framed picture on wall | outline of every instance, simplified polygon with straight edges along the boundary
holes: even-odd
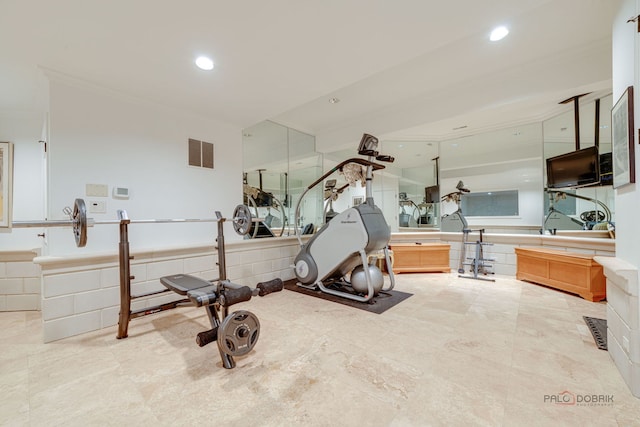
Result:
[[[353,196],[352,201],[352,206],[356,206],[362,204],[364,201],[364,196]]]
[[[13,157],[12,144],[8,142],[0,142],[0,228],[10,228],[12,223],[12,190],[13,168]]]
[[[624,92],[612,109],[612,128],[613,188],[619,188],[627,184],[635,182],[634,130],[633,112],[633,87],[629,86]]]

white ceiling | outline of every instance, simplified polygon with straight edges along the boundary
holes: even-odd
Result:
[[[394,140],[438,140],[545,118],[569,107],[557,104],[564,99],[584,92],[609,93],[611,89],[611,24],[620,0],[470,0],[448,1],[407,0],[283,0],[259,1],[183,0],[179,2],[150,0],[0,0],[0,111],[31,111],[47,107],[41,70],[48,70],[120,92],[245,127],[268,119],[314,135],[322,151],[357,144],[363,132]],[[198,54],[210,55],[217,65],[211,73],[196,69],[192,62]],[[507,25],[512,32],[500,43],[487,40],[491,28],[499,24]],[[339,104],[328,103],[330,97],[340,98]]]

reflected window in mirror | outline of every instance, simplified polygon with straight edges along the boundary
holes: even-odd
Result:
[[[461,208],[465,215],[469,217],[476,216],[519,216],[519,207],[518,190],[506,190],[502,191],[478,192],[465,194],[461,199]]]

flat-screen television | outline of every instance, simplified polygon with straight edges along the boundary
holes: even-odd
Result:
[[[599,158],[600,164],[600,185],[604,186],[607,185],[612,185],[613,183],[612,157],[612,152],[602,153]]]
[[[600,182],[600,172],[598,148],[594,146],[590,147],[546,159],[547,175],[547,188],[564,188],[579,187],[597,184]]]
[[[425,187],[425,203],[437,203],[440,201],[439,198],[439,187],[438,185],[435,185],[431,186]]]

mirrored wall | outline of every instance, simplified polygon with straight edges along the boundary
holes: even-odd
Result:
[[[600,184],[576,188],[548,188],[546,168],[547,159],[576,151],[575,110],[569,103],[562,113],[547,120],[441,141],[405,141],[380,139],[379,153],[393,156],[396,160],[374,175],[373,194],[375,202],[382,210],[392,231],[461,231],[450,228],[452,216],[457,212],[464,216],[469,228],[495,233],[532,234],[605,229],[615,221],[614,194],[606,167],[611,151],[611,95],[579,101],[580,149],[598,146],[598,159],[603,168]],[[364,186],[347,183],[339,173],[335,173],[303,197],[296,219],[295,208],[307,187],[324,173],[346,159],[357,157],[357,140],[352,148],[321,154],[315,152],[315,141],[313,136],[268,121],[244,130],[244,159],[245,200],[255,216],[266,219],[265,224],[273,235],[294,235],[295,228],[312,232],[326,222],[327,218],[363,201],[365,193]]]
[[[499,232],[525,234],[540,233],[540,213],[542,209],[542,126],[539,122],[445,141],[441,142],[440,170],[441,182],[441,192],[446,198],[442,205],[442,222],[441,227],[443,231],[460,231],[458,221],[454,221],[456,212],[461,213],[467,222],[470,229],[483,228],[488,232]]]
[[[392,221],[396,224],[399,229],[410,229],[437,230],[439,225],[440,209],[438,190],[438,168],[439,146],[437,142],[423,141],[404,141],[384,140],[382,144],[383,153],[392,155],[395,159],[393,165],[384,171],[387,179],[392,177],[397,179],[396,214]]]
[[[561,114],[543,122],[544,138],[544,158],[561,160],[560,168],[564,169],[568,161],[578,164],[580,159],[572,154],[579,150],[585,153],[580,157],[587,160],[587,156],[598,156],[600,184],[563,188],[548,188],[545,193],[543,227],[546,233],[554,233],[554,230],[563,231],[612,231],[615,223],[615,195],[612,185],[611,162],[612,143],[611,122],[612,94],[584,102],[579,101],[578,120],[580,129],[578,142],[576,142],[575,124],[576,116],[574,109],[570,108]],[[554,177],[548,175],[546,160],[544,166],[546,187],[553,187]],[[587,183],[593,176],[583,176],[583,182]],[[564,174],[563,178],[568,181],[574,177]]]
[[[299,214],[296,219],[295,210],[301,195],[308,185],[322,175],[322,156],[315,152],[315,137],[270,121],[266,121],[243,130],[243,202],[250,210],[252,215],[263,220],[247,234],[247,238],[274,237],[295,235],[295,229],[308,232],[316,229],[321,223],[322,212],[321,189],[316,189],[309,192],[300,203]]]

